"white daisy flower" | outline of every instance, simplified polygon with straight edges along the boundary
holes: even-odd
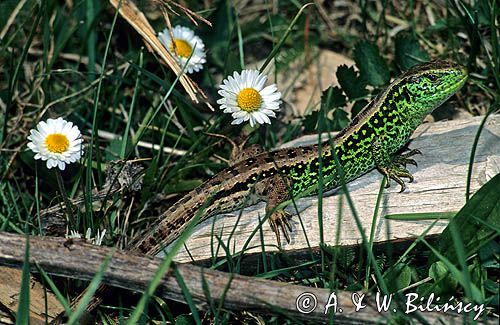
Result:
[[[77,126],[74,126],[72,122],[68,122],[61,118],[39,122],[35,129],[31,129],[28,139],[32,141],[28,143],[28,147],[37,154],[33,157],[47,162],[47,168],[57,167],[61,170],[64,170],[66,164],[72,163],[80,159],[83,152],[83,148],[81,134]]]
[[[181,66],[184,66],[189,59],[185,70],[189,73],[197,72],[203,68],[203,65],[206,61],[205,45],[201,39],[193,33],[194,31],[186,27],[177,25],[172,30],[174,40],[173,42],[168,28],[159,33],[158,37],[161,42],[166,48],[177,60]],[[176,45],[174,50],[174,43]],[[175,50],[175,49],[177,50],[177,55]]]
[[[266,123],[271,124],[269,117],[276,117],[275,112],[280,109],[281,99],[281,93],[277,91],[277,86],[274,84],[264,87],[267,81],[267,76],[261,74],[256,70],[243,70],[240,74],[234,71],[233,76],[228,76],[223,82],[218,93],[223,97],[217,101],[224,113],[231,113],[234,119],[232,124],[240,124],[244,122],[249,121],[252,127],[257,123],[262,124]]]

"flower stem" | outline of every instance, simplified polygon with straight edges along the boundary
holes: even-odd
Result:
[[[67,221],[69,224],[73,220],[72,215],[73,206],[69,199],[67,195],[62,177],[60,170],[56,168],[55,172],[57,181],[61,195],[63,198],[67,216]]]

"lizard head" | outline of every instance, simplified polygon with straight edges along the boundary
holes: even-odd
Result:
[[[467,69],[463,66],[449,61],[436,60],[418,65],[412,68],[401,77],[402,82],[407,85],[407,90],[411,93],[412,101],[415,105],[424,116],[430,113],[450,97],[464,85],[468,77]]]

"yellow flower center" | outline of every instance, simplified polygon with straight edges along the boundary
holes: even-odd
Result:
[[[190,44],[186,41],[181,39],[175,39],[173,43],[172,41],[171,44],[170,49],[172,53],[175,53],[174,47],[174,43],[175,41],[175,46],[177,50],[177,54],[181,57],[185,58],[189,58],[192,52],[192,48]]]
[[[258,110],[260,107],[262,103],[262,98],[259,92],[256,90],[252,88],[245,88],[241,90],[237,96],[237,102],[239,107],[243,110],[248,112],[252,112]]]
[[[47,136],[45,140],[45,144],[48,150],[52,153],[62,153],[66,151],[69,147],[69,141],[65,134],[61,134],[55,133]]]

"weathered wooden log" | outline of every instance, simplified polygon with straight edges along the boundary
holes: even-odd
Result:
[[[223,299],[223,308],[231,310],[240,310],[270,313],[278,311],[286,313],[289,317],[307,321],[327,321],[329,316],[325,314],[325,305],[334,301],[329,290],[302,286],[227,273],[185,264],[186,265],[175,265],[198,308],[209,308],[203,285],[204,280],[212,297],[217,306]],[[125,251],[115,251],[111,248],[91,245],[82,240],[70,240],[53,237],[30,237],[29,259],[32,271],[36,272],[35,264],[50,274],[85,280],[90,280],[98,271],[105,258],[112,253],[112,258],[103,275],[103,283],[113,286],[142,292],[156,273],[162,259],[130,254]],[[343,291],[335,291],[337,311],[334,322],[342,324],[385,323],[391,312],[380,312],[376,310],[374,297],[367,297],[363,300],[367,307],[356,312],[351,293]],[[0,265],[7,265],[21,267],[24,259],[26,240],[25,236],[0,232]],[[172,272],[168,272],[163,278],[155,294],[164,298],[184,302],[184,294]],[[461,315],[432,312],[421,313],[415,312],[410,315],[434,323],[439,320],[447,323],[461,320]],[[297,301],[299,297],[311,299],[298,305],[306,311],[310,302],[314,306],[313,294],[316,299],[316,308],[308,313],[300,313],[297,307]]]

